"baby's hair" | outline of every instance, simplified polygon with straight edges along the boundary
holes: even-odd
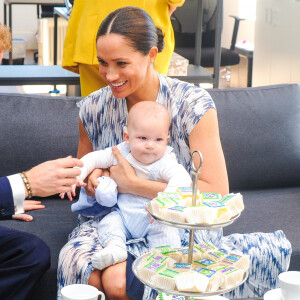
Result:
[[[142,115],[145,120],[150,119],[148,118],[152,119],[157,118],[155,119],[163,120],[167,122],[168,126],[170,125],[170,116],[168,110],[161,104],[157,102],[153,101],[141,101],[137,103],[130,109],[130,110],[128,114],[127,123],[127,127],[134,123],[137,118],[136,114]]]
[[[162,52],[164,45],[164,37],[161,29],[155,26],[155,25],[149,14],[143,10],[139,8],[131,6],[127,6],[118,9],[111,13],[104,19],[99,28],[97,33],[96,42],[100,36],[101,36],[113,33],[121,35],[127,38],[131,46],[136,50],[140,52],[145,55],[147,55],[152,47],[156,46],[158,48],[158,52]]]
[[[0,49],[1,53],[3,51],[10,50],[11,48],[11,34],[8,28],[0,23]]]

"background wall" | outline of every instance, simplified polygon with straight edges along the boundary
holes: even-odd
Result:
[[[292,0],[265,0],[257,2],[257,15],[255,35],[255,45],[253,71],[253,85],[256,86],[283,83],[296,83],[300,84],[300,41],[299,37],[300,25],[300,1]]]
[[[231,45],[231,41],[234,23],[234,19],[229,15],[234,15],[242,17],[248,19],[241,22],[240,21],[240,25],[238,34],[237,41],[242,40],[246,40],[253,43],[254,42],[255,22],[255,6],[256,0],[223,0],[224,7],[223,8],[223,21],[222,42],[222,46],[227,48]],[[183,26],[183,31],[188,32],[195,32],[195,21],[197,17],[197,0],[186,0],[185,4],[180,8],[176,10],[175,14],[180,20]],[[217,0],[207,0],[203,1],[204,15],[205,13],[204,24],[209,20],[211,16]]]
[[[13,27],[13,38],[24,38],[28,40],[27,47],[29,49],[37,49],[37,40],[36,35],[38,28],[36,5],[12,5]],[[233,28],[233,18],[229,17],[229,15],[239,15],[239,9],[241,5],[241,2],[253,2],[256,0],[224,0],[224,13],[223,22],[222,45],[225,47],[229,47]],[[176,14],[182,21],[184,31],[190,32],[194,31],[195,23],[197,16],[197,0],[186,0],[184,6],[176,11]],[[253,42],[254,40],[254,20],[248,20],[241,22],[239,31],[238,40],[247,40]],[[207,17],[208,18],[212,15],[209,13],[213,8],[217,0],[208,0],[204,2],[204,10],[208,12]],[[3,23],[4,14],[3,7],[3,0],[0,0],[0,22]]]
[[[245,20],[240,23],[240,25],[238,37],[238,41],[240,40],[244,40],[244,39],[254,44],[255,36],[256,11],[257,1],[258,0],[239,0],[239,7],[238,16],[245,19]],[[230,0],[226,0],[228,5]]]

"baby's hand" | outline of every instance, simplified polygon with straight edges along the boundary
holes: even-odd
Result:
[[[59,196],[62,200],[63,198],[64,200],[66,193],[68,197],[71,202],[73,200],[72,195],[75,196],[76,196],[75,189],[76,189],[76,185],[74,185],[76,184],[72,185],[72,191],[70,192],[64,193],[60,193]]]
[[[147,206],[145,206],[145,210],[147,211],[147,215],[150,219],[149,224],[151,224],[155,222],[155,220],[150,214],[147,210]]]
[[[77,184],[73,184],[75,185],[72,185],[72,189],[71,192],[67,192],[68,199],[71,201],[73,200],[72,196],[75,197],[76,195],[76,188]]]
[[[86,185],[80,177],[77,177],[77,183],[72,185],[71,188],[71,192],[67,192],[68,199],[71,201],[74,199],[72,198],[76,196],[76,186],[85,187]],[[60,193],[60,198],[63,199],[65,197],[65,193]]]
[[[81,178],[77,178],[77,181],[76,186],[81,187],[85,187],[87,185]]]
[[[77,178],[77,183],[72,185],[71,190],[71,192],[67,192],[67,194],[68,197],[70,201],[73,201],[73,197],[77,196],[76,195],[76,186],[86,186],[86,182],[85,184],[81,178]],[[65,195],[66,193],[60,193],[59,195],[61,199],[65,198]]]

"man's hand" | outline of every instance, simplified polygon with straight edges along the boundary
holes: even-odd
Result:
[[[83,163],[79,159],[73,158],[70,156],[68,157],[59,159],[45,162],[33,168],[26,172],[26,174],[32,190],[32,195],[37,196],[44,197],[59,193],[64,193],[72,191],[72,185],[76,183],[76,177],[80,175],[81,171],[77,168],[73,167],[82,167]]]
[[[45,206],[41,204],[41,201],[29,200],[25,200],[24,203],[23,207],[25,212],[27,211],[44,209],[45,207]],[[30,215],[26,214],[18,214],[12,216],[12,219],[17,220],[26,221],[28,221],[26,222],[34,220],[32,219],[34,218]]]

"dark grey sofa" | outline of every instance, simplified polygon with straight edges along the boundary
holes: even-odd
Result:
[[[224,234],[252,232],[271,232],[281,228],[292,243],[293,251],[290,270],[300,270],[300,240],[298,232],[300,225],[300,88],[296,85],[278,85],[268,87],[237,89],[209,90],[216,104],[219,118],[220,133],[227,164],[231,191],[240,191],[244,195],[245,209],[240,218],[232,225],[224,228]],[[77,98],[71,98],[9,94],[0,94],[0,176],[12,174],[29,168],[46,160],[76,154],[78,139],[78,109],[76,105]],[[44,276],[30,299],[56,299],[56,270],[59,251],[66,241],[68,235],[76,225],[76,215],[71,213],[69,201],[54,197],[43,200],[46,210],[32,212],[35,221],[28,223],[13,221],[3,221],[0,225],[31,232],[42,238],[51,248],[51,268]]]

